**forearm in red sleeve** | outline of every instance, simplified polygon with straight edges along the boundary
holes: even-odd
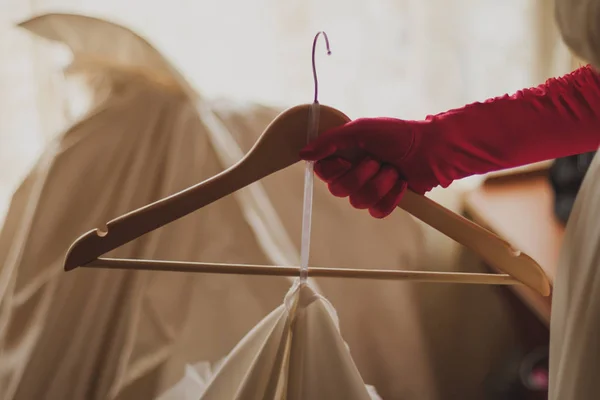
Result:
[[[522,90],[511,96],[507,95],[428,117],[423,134],[415,136],[417,141],[432,141],[439,144],[438,149],[431,155],[439,158],[433,164],[437,178],[442,186],[447,186],[454,180],[469,176],[595,150],[600,145],[600,75],[589,66],[584,66],[560,78],[554,78],[535,88]],[[416,142],[414,148],[421,147]]]

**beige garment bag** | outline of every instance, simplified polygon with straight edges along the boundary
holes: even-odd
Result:
[[[76,54],[72,70],[89,78],[95,99],[90,112],[51,144],[14,196],[0,239],[1,340],[0,367],[0,397],[4,399],[60,398],[65,400],[153,398],[180,379],[187,363],[203,360],[214,362],[225,356],[253,326],[280,304],[291,282],[286,278],[85,270],[65,274],[61,269],[67,247],[83,232],[122,214],[208,178],[227,167],[227,155],[216,141],[226,131],[244,153],[280,110],[257,105],[200,100],[163,58],[146,52],[159,53],[133,33],[115,25],[86,17],[55,14],[34,19],[24,26],[36,34],[68,44]],[[245,190],[257,199],[249,209],[240,197],[229,197],[119,249],[113,257],[277,264],[298,257],[304,167],[297,165]],[[385,398],[397,398],[411,392],[426,400],[434,398],[435,388],[410,284],[393,282],[321,280],[317,286],[338,310],[341,328],[361,375]],[[333,198],[322,184],[316,184],[311,263],[358,268],[388,268],[419,269],[424,244],[420,228],[410,216],[398,212],[386,221],[378,221],[349,208],[343,200]]]

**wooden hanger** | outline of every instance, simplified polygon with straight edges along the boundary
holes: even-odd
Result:
[[[123,215],[107,223],[105,227],[92,230],[84,234],[71,245],[67,253],[64,265],[66,271],[82,267],[131,269],[237,274],[299,276],[299,267],[285,267],[143,260],[112,259],[99,257],[145,234],[172,222],[243,188],[269,175],[286,168],[300,161],[299,152],[307,143],[310,104],[293,107],[283,112],[271,122],[245,157],[233,166],[213,177],[180,192]],[[529,256],[513,249],[510,244],[487,230],[439,205],[426,197],[407,190],[398,207],[478,254],[485,262],[507,274],[443,273],[439,272],[329,268],[309,268],[309,275],[313,277],[337,277],[435,282],[491,284],[524,284],[546,297],[551,293],[550,284],[542,268]],[[348,117],[340,111],[320,104],[318,134],[351,121]],[[313,49],[313,71],[315,78],[315,100],[317,91]]]

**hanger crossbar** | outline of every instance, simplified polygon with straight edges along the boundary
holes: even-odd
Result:
[[[278,266],[192,262],[153,260],[105,258],[99,258],[81,267],[105,269],[160,271],[195,273],[209,273],[247,275],[274,276],[299,277],[300,273],[300,267],[292,266]],[[308,270],[309,277],[336,278],[347,278],[404,281],[442,283],[450,283],[509,285],[522,284],[518,280],[507,274],[421,271],[413,271],[374,269],[358,269],[313,267]]]

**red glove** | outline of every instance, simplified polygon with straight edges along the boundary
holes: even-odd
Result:
[[[302,150],[300,156],[305,160],[316,161],[315,173],[327,183],[332,194],[339,197],[349,197],[353,207],[368,210],[373,217],[382,218],[390,214],[398,204],[407,187],[421,195],[437,186],[448,187],[455,179],[596,150],[600,143],[600,76],[587,65],[561,78],[551,79],[536,88],[522,90],[511,96],[507,95],[429,117],[423,121],[408,121],[390,118],[366,118],[353,121],[324,133]],[[352,153],[352,160],[343,157],[348,153]]]

